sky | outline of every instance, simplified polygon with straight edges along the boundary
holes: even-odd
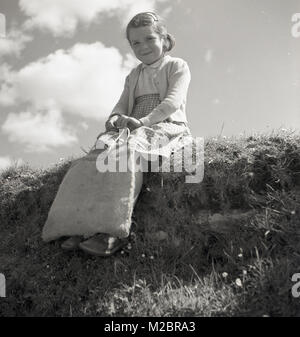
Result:
[[[176,44],[170,55],[184,59],[189,65],[192,77],[188,94],[186,110],[190,128],[194,137],[237,136],[283,129],[300,130],[300,0],[294,0],[58,0],[0,0],[0,170],[14,163],[19,164],[27,163],[33,167],[47,168],[65,158],[81,156],[92,147],[98,134],[104,130],[104,123],[117,101],[122,91],[126,75],[140,62],[135,58],[125,37],[125,28],[131,17],[140,11],[155,11],[164,18],[169,32],[176,38]]]

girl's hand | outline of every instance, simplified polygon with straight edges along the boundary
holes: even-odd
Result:
[[[127,127],[132,131],[139,127],[143,125],[143,123],[137,119],[132,117],[129,117],[125,115],[121,115],[118,119],[115,124],[118,129],[121,129]]]
[[[144,125],[143,124],[140,120],[139,120],[133,117],[128,117],[127,124],[128,128],[129,126],[130,131],[132,131]]]
[[[109,118],[105,124],[106,131],[117,131],[117,129],[116,124],[115,124],[119,117],[119,115],[115,115],[110,118]]]
[[[127,126],[127,122],[129,118],[129,117],[125,115],[120,115],[122,116],[119,116],[115,124],[118,129],[122,129],[126,127]]]

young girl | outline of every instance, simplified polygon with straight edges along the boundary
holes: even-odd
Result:
[[[135,150],[150,154],[153,149],[153,144],[157,144],[161,139],[166,138],[173,147],[180,143],[184,136],[191,136],[187,123],[185,108],[188,88],[190,81],[190,73],[188,65],[184,60],[166,55],[175,46],[175,40],[167,31],[160,17],[152,12],[143,12],[134,16],[129,23],[126,30],[126,36],[135,55],[141,63],[126,77],[124,89],[120,98],[105,124],[106,131],[99,136],[95,148],[101,143],[112,144],[120,138],[119,130],[127,128],[131,131],[130,135],[127,139],[127,144],[135,144]],[[91,232],[87,233],[78,231],[62,244],[62,248],[69,250],[79,248],[88,253],[101,256],[109,256],[128,243],[128,237],[113,235],[118,231],[112,230],[113,226],[103,225],[102,229],[97,231],[91,236]],[[118,190],[126,179],[118,179],[116,175],[103,177],[104,172],[100,178],[98,174],[98,182],[103,176],[102,190]],[[98,209],[102,210],[106,219],[102,219],[103,223],[109,223],[107,215],[112,210],[119,207],[119,203],[122,198],[121,193],[118,199],[107,196],[111,201],[110,205],[104,202],[98,204]],[[136,201],[142,186],[143,178],[142,172],[135,172],[130,182],[134,192],[130,196],[134,198],[133,206]],[[127,218],[120,219],[120,229],[126,221],[131,222],[132,209],[129,207],[126,211]],[[47,229],[44,228],[43,238],[46,241],[54,238],[47,236]],[[90,238],[84,241],[84,234],[89,234]],[[152,145],[152,150],[148,150],[148,145]],[[102,222],[100,216],[97,221]]]

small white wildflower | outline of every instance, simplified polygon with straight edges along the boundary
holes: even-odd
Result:
[[[109,237],[108,240],[108,250],[111,250],[113,247],[113,245],[116,240],[116,238],[114,237]]]
[[[242,258],[243,256],[243,254],[241,253],[237,255],[239,256],[237,257]]]
[[[235,282],[238,287],[242,287],[242,282],[240,278],[237,278],[235,281]]]
[[[148,186],[146,189],[149,193],[151,190]]]
[[[243,275],[247,275],[247,271],[245,270],[243,270]]]
[[[127,249],[131,250],[132,248],[132,247],[131,243],[128,243],[127,248]]]
[[[145,258],[145,254],[140,255],[143,257],[141,258]]]
[[[296,213],[294,209],[292,212],[291,210],[291,214],[294,215],[296,215],[294,214]]]
[[[119,253],[124,254],[124,250],[120,250],[122,251]]]
[[[264,235],[267,236],[270,232],[270,230],[267,230]]]
[[[222,275],[223,278],[227,278],[228,277],[228,273],[227,272],[223,272]]]
[[[150,259],[152,259],[153,261],[154,257],[153,254],[152,256],[151,254]]]

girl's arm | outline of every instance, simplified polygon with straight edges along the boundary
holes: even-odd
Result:
[[[191,78],[190,70],[187,64],[184,60],[177,60],[172,66],[171,73],[169,79],[169,84],[167,94],[165,98],[150,114],[144,117],[139,120],[146,126],[151,126],[151,125],[162,121],[166,119],[173,113],[181,107],[182,103],[186,101],[187,93],[189,85]]]

